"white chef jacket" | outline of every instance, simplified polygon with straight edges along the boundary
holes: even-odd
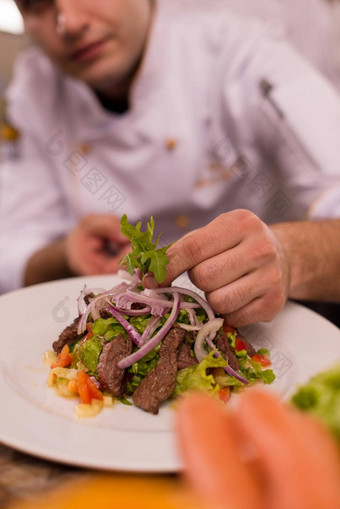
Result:
[[[227,4],[232,11],[240,15],[259,19],[276,27],[277,31],[282,33],[294,46],[301,53],[332,81],[340,93],[340,0],[224,0],[220,0]]]
[[[3,292],[18,288],[22,283],[24,269],[28,259],[35,251],[66,233],[87,213],[127,214],[130,222],[155,216],[158,233],[163,231],[163,244],[171,242],[187,231],[204,225],[221,213],[237,208],[247,208],[269,223],[311,217],[340,217],[340,101],[332,87],[288,45],[267,27],[240,19],[221,6],[215,7],[206,0],[159,0],[154,25],[142,67],[131,91],[131,109],[121,116],[104,110],[91,90],[83,83],[62,74],[35,48],[22,57],[16,68],[16,75],[8,94],[11,121],[22,134],[18,159],[9,160],[2,166],[0,246],[0,287]]]

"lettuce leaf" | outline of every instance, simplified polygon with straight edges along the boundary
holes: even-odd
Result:
[[[129,319],[129,323],[141,334],[144,332],[148,324],[153,317],[153,316],[149,314],[150,315],[144,315],[140,316],[132,317]]]
[[[298,388],[291,400],[294,405],[302,410],[306,411],[321,419],[324,423],[334,434],[340,444],[340,363],[330,369],[320,373],[315,376],[308,382],[304,385]]]
[[[227,366],[227,362],[222,358],[214,358],[214,351],[212,351],[198,364],[178,371],[177,376],[176,387],[173,396],[178,396],[189,390],[202,390],[206,392],[217,393],[220,387],[216,383],[212,374],[207,374],[207,370],[210,368]]]
[[[88,370],[92,373],[96,372],[99,359],[103,346],[102,341],[98,337],[94,336],[87,340],[79,349],[79,357]]]
[[[127,334],[126,331],[122,325],[118,321],[116,318],[113,317],[108,319],[104,319],[100,318],[95,321],[92,327],[92,332],[96,335],[103,337],[108,341],[110,341],[122,333],[125,338]]]
[[[276,378],[274,373],[272,369],[263,370],[262,366],[260,363],[253,361],[248,355],[247,358],[239,358],[240,370],[241,372],[249,382],[251,384],[261,380],[266,384],[271,384]]]

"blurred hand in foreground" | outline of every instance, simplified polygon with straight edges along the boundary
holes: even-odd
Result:
[[[226,318],[229,324],[237,327],[260,321],[270,321],[282,309],[287,299],[289,288],[289,266],[283,249],[275,234],[252,212],[245,210],[235,210],[221,215],[204,227],[190,232],[168,249],[167,254],[170,262],[167,268],[167,276],[162,286],[169,286],[174,279],[187,270],[193,284],[206,293],[206,298],[214,310]],[[155,282],[151,279],[143,282],[144,286],[152,288]]]
[[[278,401],[275,397],[264,391],[250,389],[240,396],[235,410],[227,409],[216,400],[200,393],[194,393],[183,399],[179,407],[177,426],[180,446],[186,469],[186,475],[197,493],[204,499],[209,509],[338,509],[340,505],[340,459],[337,447],[327,430],[313,419]]]
[[[130,241],[121,234],[120,229],[120,221],[118,217],[110,214],[94,214],[85,217],[69,234],[66,238],[66,243],[65,247],[67,264],[72,272],[77,275],[111,274],[117,272],[121,267],[118,262],[130,251]]]

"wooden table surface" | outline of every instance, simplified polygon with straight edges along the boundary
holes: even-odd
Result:
[[[38,459],[14,450],[0,443],[0,509],[110,509],[114,508],[125,509],[205,509],[189,490],[181,478],[176,475],[158,475],[130,474],[115,472],[107,473],[85,470]]]

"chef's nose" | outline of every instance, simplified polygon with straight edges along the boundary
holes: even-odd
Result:
[[[56,0],[57,16],[56,27],[58,34],[64,37],[77,37],[87,30],[89,23],[89,17],[79,1],[75,2],[73,0]]]

